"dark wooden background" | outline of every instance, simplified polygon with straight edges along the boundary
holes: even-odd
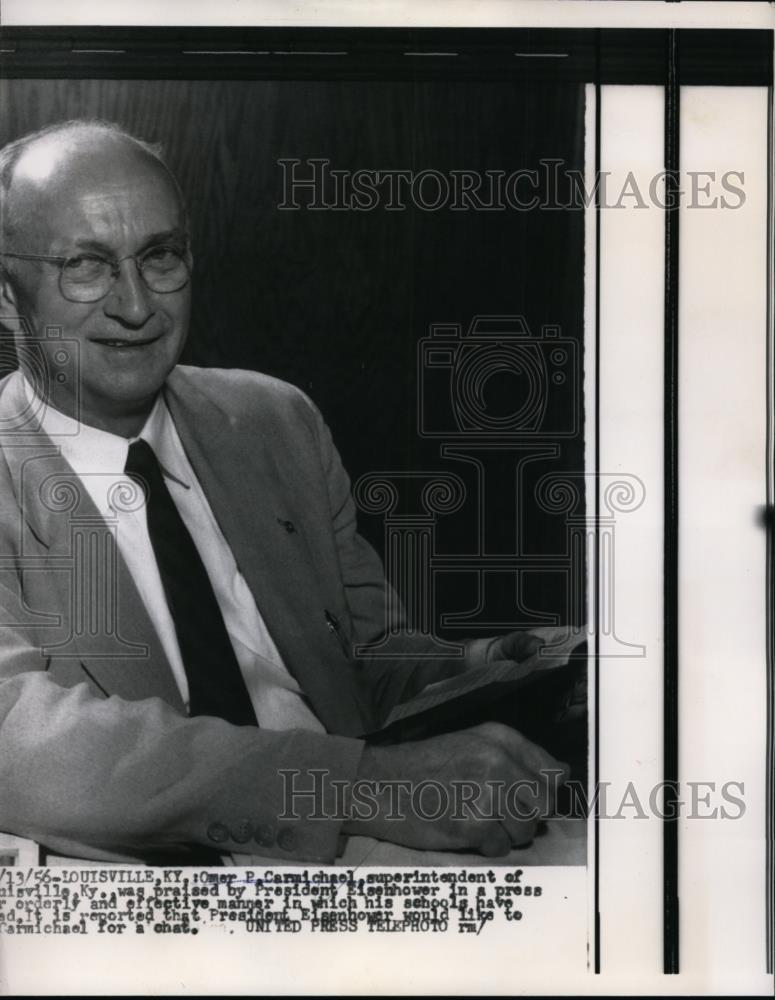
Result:
[[[185,360],[198,364],[259,369],[289,380],[307,391],[326,415],[352,479],[370,471],[447,469],[467,477],[466,467],[440,458],[438,441],[422,439],[417,430],[417,344],[435,322],[468,324],[474,314],[523,314],[536,334],[543,324],[556,324],[581,345],[583,306],[583,213],[579,211],[385,211],[280,211],[283,178],[277,159],[324,157],[337,169],[484,170],[538,168],[540,158],[561,159],[565,169],[583,169],[584,92],[581,83],[522,80],[518,82],[289,80],[0,80],[0,144],[50,122],[73,117],[99,117],[118,122],[146,140],[160,141],[190,203],[195,261],[193,326]],[[529,512],[534,551],[550,554],[564,548],[564,519]],[[560,579],[549,574],[534,577],[525,598],[531,606],[564,615],[565,597]],[[490,548],[510,552],[514,535],[514,494],[488,512]],[[560,460],[536,464],[535,472],[584,469],[581,433],[560,441]],[[513,586],[493,587],[494,616],[515,620]],[[446,596],[446,609],[464,609],[473,599],[462,575]],[[459,525],[445,541],[449,551],[472,550],[471,532]],[[361,529],[380,548],[382,520],[366,515]],[[573,376],[580,396],[583,376],[579,365]],[[510,392],[507,378],[493,392]]]

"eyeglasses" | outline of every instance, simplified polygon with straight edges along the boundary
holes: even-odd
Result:
[[[86,253],[67,257],[7,252],[0,253],[0,257],[7,257],[25,260],[37,260],[60,265],[59,287],[64,299],[78,303],[93,303],[107,296],[120,273],[120,264],[125,260],[133,260],[140,276],[149,290],[162,294],[178,291],[185,287],[190,278],[190,267],[187,253],[173,246],[160,245],[149,248],[138,255],[131,255],[116,260],[96,254]]]

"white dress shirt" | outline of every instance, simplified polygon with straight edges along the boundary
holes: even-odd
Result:
[[[196,546],[209,578],[260,726],[271,730],[301,728],[324,732],[296,681],[286,668],[190,464],[168,408],[160,394],[139,435],[153,448],[162,470],[169,492]],[[23,379],[27,398],[40,416],[40,424],[78,476],[102,516],[116,524],[116,541],[160,639],[185,705],[189,703],[188,685],[176,633],[149,536],[145,504],[141,501],[134,510],[119,509],[110,499],[119,484],[126,484],[131,492],[135,487],[124,472],[131,440],[78,422],[40,400],[22,373],[15,374]]]

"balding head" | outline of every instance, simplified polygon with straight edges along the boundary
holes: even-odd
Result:
[[[163,158],[160,146],[144,142],[110,121],[84,120],[68,120],[49,126],[13,141],[0,150],[0,242],[10,247],[23,230],[27,232],[35,214],[45,202],[47,194],[56,196],[61,193],[62,181],[69,171],[87,178],[101,168],[113,169],[117,162],[144,164],[157,169],[165,174],[173,188],[182,210],[185,214],[184,198],[178,183]]]

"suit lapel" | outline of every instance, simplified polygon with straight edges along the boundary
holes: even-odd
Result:
[[[326,728],[335,733],[357,735],[369,726],[348,667],[326,627],[324,601],[319,589],[315,567],[302,530],[288,531],[284,522],[290,519],[300,527],[305,519],[304,497],[297,499],[277,453],[255,427],[243,427],[177,369],[170,376],[164,394],[189,459],[278,649]],[[116,618],[94,636],[78,617],[73,591],[73,535],[90,522],[104,533],[108,528],[73,470],[27,411],[19,380],[10,377],[0,393],[0,442],[11,474],[22,519],[44,553],[43,559],[50,569],[45,602],[51,608],[68,608],[75,627],[47,651],[54,657],[76,658],[103,691],[131,700],[157,695],[181,711],[185,710],[165,653],[123,558],[115,549]],[[22,561],[31,554],[20,550]]]
[[[103,520],[86,489],[54,443],[28,413],[19,378],[8,378],[0,396],[0,443],[10,474],[20,514],[19,535],[19,570],[35,574],[34,585],[45,606],[38,608],[42,613],[63,612],[60,627],[39,628],[46,657],[79,661],[86,674],[107,694],[135,700],[157,695],[182,712],[184,707],[165,654],[140,595],[115,542],[115,527]]]
[[[364,716],[340,650],[327,630],[324,604],[302,526],[306,517],[290,485],[288,471],[271,445],[271,429],[242,426],[232,414],[227,414],[176,370],[167,382],[165,396],[185,450],[265,622],[287,666],[309,698],[319,718],[330,732],[356,734],[363,731]],[[286,522],[290,520],[296,529],[288,532]]]

